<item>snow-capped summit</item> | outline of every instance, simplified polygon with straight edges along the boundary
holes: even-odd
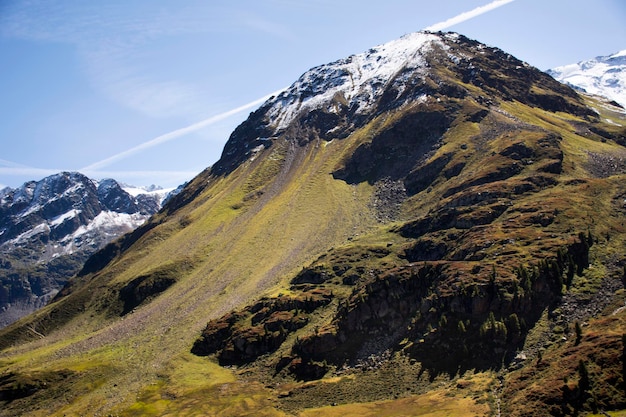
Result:
[[[373,102],[391,81],[401,89],[406,80],[396,77],[401,72],[414,75],[417,70],[426,67],[426,62],[423,57],[423,53],[437,45],[442,48],[447,48],[440,34],[417,32],[370,49],[366,52],[350,56],[332,63],[313,68],[302,75],[293,85],[278,96],[269,114],[279,130],[287,126],[299,113],[313,109],[332,101],[333,96],[339,102],[349,107],[356,106],[355,111],[357,112]],[[456,37],[456,34],[448,34],[449,37]]]
[[[620,104],[621,106],[626,108],[626,49],[609,56],[601,56],[574,64],[562,66],[549,70],[548,73],[556,79],[572,86],[587,93],[597,95],[603,96]]]
[[[223,150],[222,156],[210,171],[219,175],[230,172],[246,160],[253,160],[257,154],[280,138],[302,145],[314,139],[331,140],[345,138],[378,114],[407,105],[427,107],[443,95],[460,97],[467,94],[458,81],[486,89],[498,97],[552,110],[569,111],[581,116],[591,110],[574,103],[577,96],[574,91],[533,67],[505,52],[454,33],[415,32],[357,54],[309,69],[291,86],[269,99],[232,133]],[[534,83],[548,83],[556,95],[538,94],[529,87]]]

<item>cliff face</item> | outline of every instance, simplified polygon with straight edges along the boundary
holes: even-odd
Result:
[[[546,404],[558,403],[563,413],[591,410],[590,397],[606,409],[619,407],[624,398],[613,390],[623,378],[578,385],[565,400],[557,390],[524,411],[517,395],[538,397],[526,374],[542,356],[556,355],[576,343],[575,324],[612,308],[618,317],[605,345],[620,344],[624,312],[613,307],[623,301],[623,266],[624,162],[622,115],[603,107],[599,116],[584,97],[510,55],[455,34],[415,34],[307,72],[287,90],[269,100],[233,132],[218,163],[195,178],[150,221],[92,256],[49,306],[0,332],[0,345],[6,358],[27,350],[39,373],[28,374],[31,364],[18,359],[5,367],[8,377],[0,382],[0,391],[13,398],[9,411],[24,407],[53,412],[179,413],[290,415],[328,405],[388,401],[399,408],[442,385],[445,378],[459,378],[471,370],[482,375],[451,383],[447,398],[458,413],[488,414],[487,397],[494,395],[510,415],[538,415]],[[63,408],[37,383],[62,374],[73,405]],[[30,376],[37,388],[28,396],[11,391],[15,381]],[[499,371],[503,389],[479,381],[492,378]],[[582,334],[578,344],[592,352],[593,339]],[[621,358],[604,366],[621,370]],[[105,381],[88,391],[89,381]]]

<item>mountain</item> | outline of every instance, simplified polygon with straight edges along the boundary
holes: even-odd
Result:
[[[584,92],[591,94],[599,95],[610,99],[617,103],[622,107],[626,107],[626,50],[608,56],[600,56],[593,59],[559,67],[549,70],[548,73],[558,80],[568,84]]]
[[[113,179],[94,181],[77,172],[65,172],[37,181],[30,181],[15,189],[7,188],[0,191],[0,251],[2,258],[0,269],[0,328],[44,305],[53,297],[72,275],[76,273],[87,258],[112,240],[142,224],[151,215],[158,211],[169,191],[156,189],[141,192],[131,188],[132,195]]]
[[[579,93],[505,52],[452,33],[415,33],[350,57],[306,71],[289,89],[270,99],[233,131],[218,162],[198,175],[148,221],[94,254],[48,305],[0,331],[0,415],[300,415],[426,415],[444,410],[451,415],[546,416],[624,409],[624,338],[626,323],[624,281],[626,132],[623,112]]]

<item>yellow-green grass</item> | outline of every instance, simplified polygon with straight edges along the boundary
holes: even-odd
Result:
[[[332,417],[373,416],[394,417],[424,416],[433,417],[456,416],[488,416],[493,414],[492,398],[493,374],[475,374],[466,379],[458,380],[456,384],[449,382],[440,382],[443,387],[434,387],[428,392],[418,395],[413,395],[397,399],[359,403],[332,405],[315,408],[308,408],[296,414],[300,417],[327,416]]]
[[[476,416],[490,416],[490,408],[484,404],[478,404],[470,398],[451,398],[439,392],[431,392],[420,396],[401,399],[375,402],[323,407],[305,411],[299,414],[300,417],[326,416],[331,417],[407,417],[411,416],[430,417]]]
[[[189,355],[189,350],[207,321],[251,302],[264,294],[286,293],[290,279],[333,247],[350,250],[391,244],[392,255],[383,262],[402,262],[397,257],[405,240],[391,230],[393,224],[379,225],[369,206],[374,188],[365,182],[354,186],[331,177],[354,149],[416,108],[403,108],[379,117],[346,139],[312,143],[305,147],[293,147],[281,139],[226,177],[199,176],[191,186],[204,188],[195,199],[135,242],[133,250],[116,259],[103,271],[81,279],[95,283],[90,290],[112,293],[139,276],[166,270],[175,276],[177,282],[156,298],[121,318],[112,313],[106,303],[115,299],[100,298],[99,304],[86,303],[85,310],[62,328],[46,334],[45,338],[0,353],[0,372],[60,371],[66,369],[77,373],[68,389],[73,393],[67,404],[43,402],[31,409],[43,415],[88,414],[115,412],[124,415],[284,415],[277,409],[274,394],[261,384],[247,382],[231,370],[220,368],[209,360]],[[610,217],[611,207],[596,201],[609,201],[619,185],[614,181],[594,180],[567,188],[562,185],[524,198],[527,205],[551,204],[564,212],[546,232],[578,234],[568,222],[568,218]],[[466,397],[435,391],[425,395],[394,400],[307,410],[302,415],[343,413],[365,415],[483,415],[489,407]],[[609,155],[622,149],[615,144],[577,135],[571,123],[580,119],[507,102],[501,106],[521,120],[536,123],[563,136],[565,178],[587,178],[589,174],[584,164],[590,151]],[[483,169],[487,172],[499,161],[498,156],[486,160],[473,155],[476,146],[484,146],[480,154],[500,151],[510,140],[535,141],[542,134],[523,131],[512,137],[498,136],[489,143],[471,142],[481,131],[478,124],[458,121],[446,134],[436,155],[456,151],[455,162],[466,160],[469,168],[445,186],[460,184]],[[424,192],[405,203],[403,217],[413,218],[438,205],[445,188],[436,184],[431,193]],[[503,240],[517,237],[501,226],[502,219],[495,222],[485,239]],[[326,309],[312,320],[311,326],[328,323],[332,309]],[[24,321],[36,323],[35,317],[44,317],[55,308],[54,303]],[[536,247],[520,248],[520,259],[536,256]],[[592,226],[599,231],[610,231],[614,224],[605,222]],[[493,122],[518,122],[504,115],[493,115]],[[520,231],[520,237],[534,239],[545,235],[532,236]],[[621,238],[615,238],[610,247],[617,248]],[[583,197],[594,191],[596,200]],[[22,403],[32,407],[27,397]],[[376,266],[380,259],[366,265]]]
[[[174,218],[156,227],[135,243],[133,252],[117,258],[103,273],[83,279],[105,280],[98,291],[121,287],[135,278],[153,271],[171,268],[177,273],[177,283],[151,302],[120,318],[103,316],[94,323],[100,312],[87,310],[54,334],[30,345],[3,352],[0,372],[16,369],[80,369],[88,363],[111,365],[115,371],[103,373],[104,381],[70,405],[56,410],[46,409],[45,413],[91,413],[116,407],[137,407],[134,394],[159,381],[167,381],[167,389],[176,388],[177,380],[171,358],[187,353],[207,321],[256,298],[262,293],[291,279],[302,265],[309,263],[331,246],[347,242],[349,237],[365,232],[376,224],[369,212],[368,204],[371,187],[367,185],[353,186],[334,180],[330,174],[338,166],[344,150],[350,141],[337,141],[326,147],[296,149],[290,167],[280,166],[287,159],[275,158],[280,169],[268,167],[268,161],[261,164],[260,180],[251,185],[245,179],[254,175],[257,161],[252,161],[239,168],[250,173],[214,179],[194,203],[176,213]],[[251,188],[262,189],[265,193],[244,201]],[[171,267],[188,261],[189,267]],[[275,180],[283,183],[272,189]]]

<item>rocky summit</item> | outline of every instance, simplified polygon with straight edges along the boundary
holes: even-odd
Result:
[[[220,160],[195,178],[146,223],[92,255],[49,305],[0,331],[0,415],[346,415],[423,415],[446,409],[451,415],[558,416],[625,409],[624,378],[626,320],[624,285],[626,281],[624,248],[626,114],[596,97],[585,96],[505,52],[453,33],[415,33],[347,58],[309,70],[285,91],[268,100],[231,134]]]

